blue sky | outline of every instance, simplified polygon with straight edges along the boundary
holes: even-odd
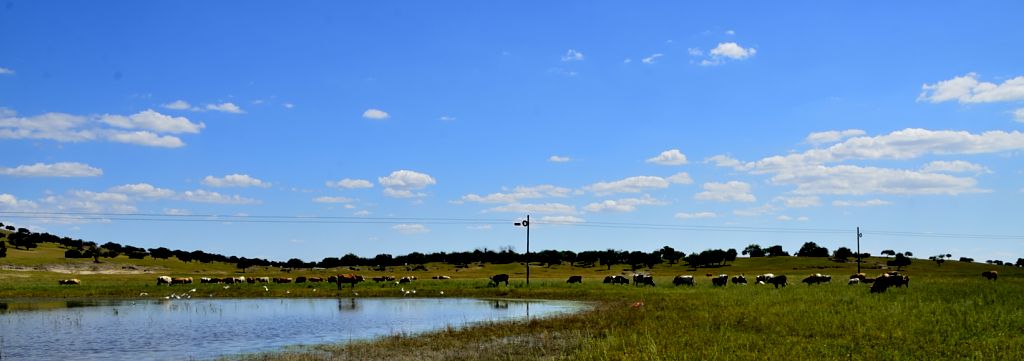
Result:
[[[511,224],[530,213],[532,249],[656,249],[667,244],[685,251],[779,244],[792,251],[808,240],[831,248],[854,245],[854,227],[862,227],[864,251],[909,250],[922,257],[938,254],[1007,260],[1024,257],[1024,228],[1019,221],[1024,192],[1024,57],[1019,2],[807,2],[782,5],[757,2],[704,3],[538,2],[512,3],[444,2],[305,3],[239,2],[78,3],[10,0],[0,10],[0,208],[2,222],[84,239],[285,260],[294,257],[313,260],[352,252],[361,255],[511,247],[524,252],[524,230]]]

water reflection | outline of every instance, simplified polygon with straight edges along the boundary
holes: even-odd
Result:
[[[411,334],[481,322],[541,317],[580,310],[582,304],[565,301],[539,301],[409,298],[396,299],[340,298],[336,299],[215,299],[123,301],[63,301],[0,302],[0,337],[3,341],[0,357],[13,360],[64,359],[87,360],[123,360],[156,359],[164,360],[207,359],[233,354],[267,351],[291,345],[341,342],[397,334]]]

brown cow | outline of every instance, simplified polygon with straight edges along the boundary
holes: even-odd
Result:
[[[318,283],[323,282],[323,278],[321,277],[309,277],[308,280],[308,282],[313,283]]]
[[[304,283],[307,281],[307,277],[303,276],[299,276],[295,278],[295,283]]]
[[[338,274],[336,283],[339,290],[342,289],[343,284],[350,284],[354,290],[356,283],[362,282],[364,278],[360,275],[350,274]]]
[[[290,283],[292,282],[292,278],[278,278],[277,277],[273,278],[273,280],[274,283]]]
[[[997,280],[998,276],[998,272],[994,270],[990,270],[992,271],[983,271],[982,276],[988,280],[994,281]]]
[[[182,277],[180,278],[172,278],[170,283],[171,285],[180,284],[192,284],[193,282],[193,278],[191,277]]]
[[[78,279],[63,279],[58,281],[59,285],[80,285],[81,281]]]

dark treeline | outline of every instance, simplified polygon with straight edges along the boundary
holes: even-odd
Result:
[[[0,223],[0,228],[8,232],[0,232],[0,257],[6,257],[7,244],[16,249],[32,250],[42,243],[53,243],[65,248],[65,258],[90,258],[99,263],[101,258],[112,258],[123,255],[135,260],[150,257],[156,259],[166,259],[175,258],[183,262],[219,262],[235,264],[240,270],[255,266],[290,268],[325,268],[369,266],[379,269],[387,267],[443,263],[459,266],[466,266],[477,263],[504,264],[529,262],[547,267],[565,264],[575,267],[595,267],[599,265],[610,269],[615,265],[627,265],[633,270],[652,267],[662,263],[675,264],[682,262],[692,268],[720,267],[736,260],[739,254],[736,249],[708,249],[687,254],[668,246],[650,252],[607,249],[578,252],[571,251],[545,250],[527,255],[516,252],[510,248],[495,250],[483,248],[471,251],[422,253],[414,252],[404,255],[379,254],[371,258],[363,257],[350,253],[340,257],[327,257],[319,261],[310,262],[295,258],[282,262],[263,259],[228,256],[197,250],[193,251],[173,250],[163,247],[147,249],[110,242],[101,244],[44,233],[36,233],[24,228],[18,228]],[[869,253],[857,254],[846,247],[839,247],[833,252],[812,242],[806,242],[794,255],[801,257],[828,257],[839,262],[870,257]],[[791,256],[779,244],[766,247],[751,243],[740,253],[750,257],[780,257]],[[896,252],[892,250],[882,250],[881,255],[896,257],[887,261],[889,266],[903,267],[911,264],[912,252]],[[985,262],[991,264],[1024,267],[1024,257],[1015,262],[991,260]],[[951,254],[929,257],[939,264],[952,258]],[[971,258],[961,257],[960,262],[974,262]]]

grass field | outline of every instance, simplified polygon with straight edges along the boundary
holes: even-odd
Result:
[[[526,288],[523,264],[489,265],[458,270],[443,264],[428,264],[429,271],[405,271],[405,267],[394,267],[385,272],[357,271],[367,278],[380,275],[417,276],[419,280],[401,287],[418,289],[417,297],[486,297],[566,299],[588,301],[595,305],[592,311],[548,319],[477,326],[463,330],[447,330],[420,336],[394,336],[379,340],[339,345],[323,345],[278,353],[238,356],[242,359],[279,360],[389,359],[393,360],[476,359],[662,360],[749,359],[803,360],[808,359],[983,359],[1024,360],[1024,271],[1008,267],[947,262],[940,267],[928,260],[917,260],[904,272],[911,277],[910,287],[893,289],[883,294],[870,294],[866,285],[846,285],[845,279],[857,266],[816,258],[779,257],[775,258],[742,259],[722,268],[691,270],[682,265],[659,265],[651,270],[658,287],[615,286],[600,284],[604,275],[630,273],[621,266],[584,268],[567,266],[531,267],[531,285]],[[45,244],[32,251],[8,249],[8,257],[0,260],[0,298],[138,298],[153,298],[184,290],[186,286],[155,286],[156,276],[221,277],[243,275],[233,265],[188,263],[172,260],[103,259],[98,265],[89,260],[65,260],[61,249]],[[399,287],[369,282],[341,290],[330,284],[269,284],[267,292],[261,284],[222,285],[192,284],[200,297],[402,297]],[[704,273],[745,274],[749,276],[767,272],[789,275],[790,286],[778,289],[762,285],[712,287]],[[244,275],[277,277],[320,276],[353,271],[343,270],[303,271],[251,268]],[[832,284],[806,286],[798,281],[810,273],[832,274],[835,280]],[[488,287],[486,277],[500,272],[512,275],[512,287]],[[698,284],[693,287],[672,287],[671,278],[678,274],[695,274]],[[864,270],[870,275],[881,273],[882,269],[867,269],[885,261],[881,258],[868,260]],[[572,274],[584,275],[583,285],[566,285],[563,280]],[[57,286],[57,279],[81,278],[81,286]],[[983,280],[981,271],[999,269],[999,281]],[[432,275],[450,275],[453,280],[430,280]]]

